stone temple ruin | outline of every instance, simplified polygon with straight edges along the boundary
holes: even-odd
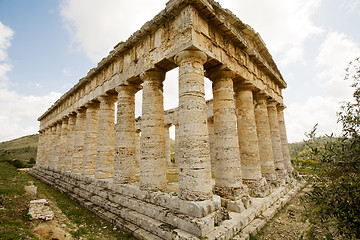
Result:
[[[271,217],[267,211],[289,191],[299,185],[293,177],[284,121],[282,89],[286,88],[286,84],[259,34],[213,0],[169,0],[165,9],[124,42],[119,43],[99,64],[58,100],[40,118],[40,135],[36,167],[31,170],[32,174],[69,195],[94,212],[126,230],[132,231],[137,238],[147,239],[232,239],[256,221],[264,222]],[[163,83],[166,73],[178,66],[179,107],[164,112],[163,99]],[[175,158],[178,175],[178,190],[172,193],[167,190],[166,174],[169,166],[169,128],[175,124],[175,137],[176,147]],[[143,93],[141,121],[135,121],[135,93],[142,89]],[[213,100],[206,102],[204,91],[204,76],[212,80]]]

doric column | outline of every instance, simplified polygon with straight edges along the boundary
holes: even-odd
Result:
[[[141,157],[141,148],[140,133],[141,131],[140,130],[136,130],[135,133],[135,163],[138,165],[140,165]]]
[[[287,137],[286,130],[284,115],[283,109],[284,111],[285,107],[285,106],[281,104],[277,106],[277,111],[278,115],[279,126],[281,141],[282,146],[283,158],[285,169],[287,170],[288,174],[291,174],[293,170],[293,168],[291,164],[290,155]]]
[[[237,83],[235,86],[235,94],[237,113],[237,121],[240,152],[241,161],[242,169],[242,175],[244,182],[261,179],[261,169],[259,151],[259,147],[256,129],[253,96],[252,87],[245,83]]]
[[[82,175],[95,175],[95,169],[97,153],[97,142],[98,134],[99,112],[99,106],[100,106],[99,102],[93,102],[85,104],[86,110],[85,132],[84,147],[84,153],[82,167]]]
[[[180,149],[179,144],[179,125],[177,124],[175,124],[175,157],[174,155],[175,164],[177,167],[177,163],[179,160],[179,153]]]
[[[118,94],[117,105],[117,121],[115,135],[115,146],[114,169],[114,183],[129,183],[135,181],[135,94],[140,88],[138,85],[121,85],[115,88]]]
[[[62,117],[61,134],[58,146],[58,168],[62,170],[64,169],[65,158],[66,150],[66,145],[68,130],[68,118],[67,116],[63,118]]]
[[[170,125],[166,125],[168,126],[164,126],[164,130],[165,146],[165,161],[168,166],[171,162],[171,158],[170,154],[171,156],[170,149],[170,138],[169,131]]]
[[[117,95],[104,95],[98,98],[100,102],[99,113],[98,119],[99,119],[98,127],[97,146],[97,151],[95,171],[95,178],[100,179],[109,179],[113,178],[114,170],[114,159],[115,137],[115,103],[117,99]]]
[[[59,167],[59,163],[60,155],[59,157],[60,151],[60,147],[59,149],[60,144],[62,127],[62,122],[60,119],[57,123],[56,128],[56,134],[54,147],[55,147],[54,153],[54,157],[53,164],[54,168],[58,168]]]
[[[214,126],[214,117],[207,119],[208,130],[209,134],[209,141],[210,155],[211,169],[213,170],[215,167],[215,157],[216,153],[215,148],[215,143]]]
[[[56,125],[54,125],[51,127],[51,131],[49,141],[48,164],[49,167],[54,167],[54,159],[55,153],[56,147],[55,149],[56,133]]]
[[[179,142],[180,152],[178,161],[179,173],[179,197],[184,200],[204,200],[212,198],[211,171],[209,141],[207,125],[206,106],[204,86],[204,64],[208,58],[203,52],[196,50],[186,50],[179,53],[175,56],[175,61],[179,68],[179,134]]]
[[[37,151],[36,161],[36,165],[37,167],[45,165],[44,164],[43,158],[44,156],[45,134],[45,130],[43,129],[44,130],[39,130],[39,137]]]
[[[255,115],[254,108],[253,87],[247,83],[241,82],[236,84],[235,89],[235,94],[237,113],[237,121],[241,163],[243,181],[249,188],[250,195],[256,197],[264,197],[268,195],[272,192],[272,187],[266,183],[266,179],[262,177],[260,160],[259,145],[256,127]]]
[[[140,173],[140,188],[148,190],[157,190],[164,191],[166,188],[166,171],[165,148],[164,123],[163,91],[163,82],[165,78],[165,72],[159,69],[156,69],[145,72],[141,77],[143,84],[142,117],[141,128],[141,150]]]
[[[64,171],[71,171],[72,169],[72,159],[74,151],[75,131],[76,118],[77,116],[75,112],[73,112],[68,115],[68,127],[66,143],[66,147],[64,161]]]
[[[273,152],[270,131],[269,119],[268,114],[266,101],[267,97],[265,94],[257,94],[255,98],[256,98],[255,111],[255,116],[257,133],[259,145],[260,161],[262,174],[267,180],[272,181],[276,180]]]
[[[232,71],[227,71],[221,66],[206,72],[208,77],[212,80],[214,124],[214,133],[215,137],[214,144],[216,156],[215,157],[215,193],[226,198],[237,199],[247,192],[242,183],[241,169],[239,147],[239,142],[237,130],[237,125],[235,109],[234,96],[233,79],[235,75]]]
[[[45,130],[45,134],[44,151],[44,155],[43,160],[44,158],[44,166],[49,166],[49,157],[50,153],[51,139],[51,135],[52,127],[47,127]]]
[[[270,130],[272,142],[272,146],[274,159],[275,170],[279,175],[282,179],[286,173],[286,171],[284,166],[283,157],[282,146],[280,134],[279,123],[277,113],[277,106],[276,108],[277,102],[275,101],[271,100],[267,102],[267,107],[269,119]]]
[[[77,115],[76,120],[75,128],[74,145],[74,149],[72,163],[72,172],[75,173],[81,173],[82,171],[82,162],[84,154],[84,149],[85,129],[86,113],[86,109],[87,108],[83,107],[76,110]]]

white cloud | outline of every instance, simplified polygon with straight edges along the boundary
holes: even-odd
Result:
[[[6,83],[8,79],[7,74],[12,68],[11,64],[8,63],[7,49],[9,48],[11,44],[11,40],[14,34],[14,31],[10,28],[9,27],[4,25],[0,22],[0,87],[3,87]]]
[[[61,9],[60,13],[63,18],[64,26],[69,32],[73,42],[77,49],[85,54],[94,62],[98,62],[107,55],[118,42],[123,41],[130,37],[132,33],[139,29],[145,22],[150,20],[160,11],[165,7],[166,0],[157,1],[137,0],[130,1],[118,0],[95,0],[91,1],[85,0],[62,0],[60,4]]]
[[[289,142],[295,142],[302,141],[305,137],[304,133],[310,131],[316,123],[319,123],[317,134],[320,135],[330,134],[332,133],[339,134],[341,131],[341,129],[337,122],[336,112],[339,110],[340,103],[330,97],[315,96],[310,98],[303,102],[299,102],[289,105],[285,112],[286,116],[287,132]]]
[[[44,96],[31,96],[21,95],[14,91],[9,90],[3,87],[0,91],[0,117],[1,125],[3,126],[0,132],[0,141],[8,140],[30,134],[36,133],[39,129],[37,119],[42,113],[46,111],[50,104],[56,101],[61,95],[60,93],[52,92]]]
[[[278,56],[278,63],[283,66],[292,63],[303,60],[304,44],[306,40],[324,31],[311,21],[311,17],[316,11],[320,5],[321,0],[305,0],[301,1],[295,0],[279,0],[275,1],[261,0],[245,0],[241,1],[225,0],[219,0],[220,4],[228,8],[240,18],[244,23],[248,24],[256,30],[261,35],[268,47],[270,53]]]
[[[350,87],[351,82],[344,82],[345,70],[347,64],[355,58],[360,56],[360,46],[351,39],[350,37],[343,33],[335,32],[329,32],[326,37],[325,41],[321,45],[319,49],[319,53],[315,61],[322,70],[317,76],[320,81],[321,85],[326,89],[328,95],[334,97],[339,100],[348,100],[352,95],[352,91],[353,91]]]
[[[350,86],[351,82],[344,81],[345,72],[348,62],[352,61],[355,57],[360,56],[360,46],[356,43],[348,36],[343,33],[333,32],[329,32],[323,42],[319,47],[319,53],[315,60],[318,67],[317,82],[313,82],[313,87],[318,89],[318,96],[314,96],[304,101],[290,104],[286,112],[287,116],[287,129],[290,142],[301,141],[304,137],[304,131],[309,132],[316,123],[319,123],[318,130],[318,135],[330,134],[333,132],[337,134],[341,133],[341,129],[337,122],[337,118],[336,114],[340,109],[341,101],[351,101],[353,90]]]

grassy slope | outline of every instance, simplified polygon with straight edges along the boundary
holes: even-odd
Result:
[[[31,158],[36,159],[37,148],[38,140],[38,134],[32,134],[34,135],[30,135],[18,138],[13,140],[2,142],[0,144],[0,159],[4,161],[11,161],[18,160],[25,164],[29,162]]]
[[[17,171],[15,167],[10,165],[9,161],[12,165],[15,159],[19,160],[24,163],[28,162],[30,158],[36,158],[36,152],[38,139],[38,135],[35,134],[0,143],[0,239],[39,239],[33,234],[33,229],[39,221],[30,221],[27,214],[29,202],[32,198],[24,193],[24,186],[29,185],[29,181],[33,181],[38,188],[38,198],[46,198],[55,203],[73,224],[77,226],[71,233],[74,238],[115,240],[116,239],[133,239],[130,234],[124,234],[117,229],[116,230],[109,224],[63,194],[53,189],[49,186],[22,171]]]

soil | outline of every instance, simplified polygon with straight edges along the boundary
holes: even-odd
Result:
[[[37,220],[33,221],[33,233],[42,239],[63,240],[69,240],[74,239],[70,232],[76,230],[77,226],[70,221],[62,211],[58,208],[54,202],[54,201],[49,200],[51,210],[54,212],[54,218],[49,221],[45,221]]]
[[[301,191],[287,204],[276,214],[274,218],[269,221],[256,237],[256,239],[261,240],[286,240],[303,239],[307,239],[307,234],[311,227],[309,220],[304,217],[305,206],[303,200],[304,197],[306,197],[306,192],[310,192],[311,188],[309,185]]]

